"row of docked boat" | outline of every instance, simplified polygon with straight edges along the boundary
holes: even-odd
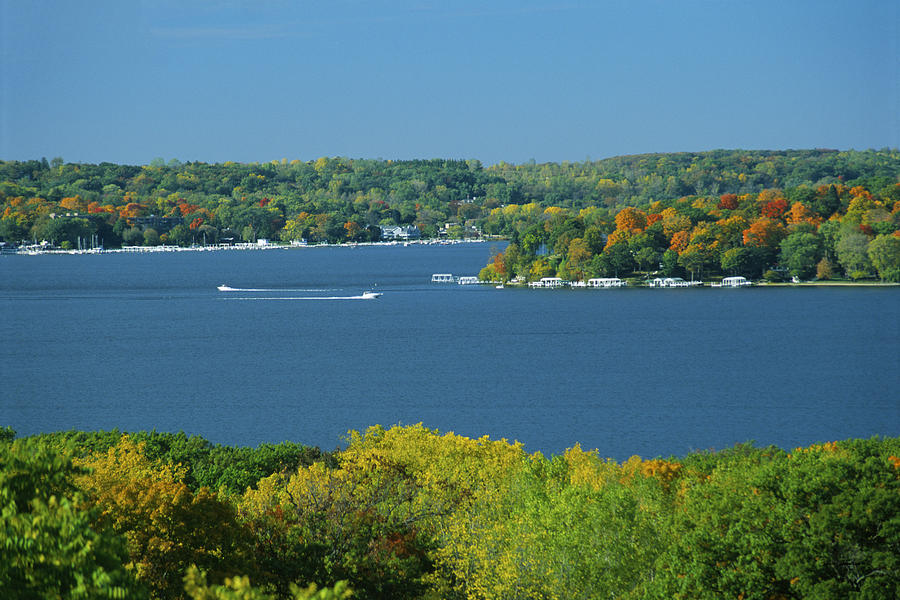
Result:
[[[460,285],[472,285],[484,283],[489,283],[481,281],[477,276],[458,276],[458,277],[448,273],[437,273],[432,275],[431,280],[432,283],[456,283]]]
[[[617,277],[607,278],[592,278],[585,281],[568,281],[558,277],[544,277],[539,280],[527,283],[528,287],[549,289],[564,288],[619,288],[628,286],[627,282]],[[707,285],[711,287],[738,288],[754,285],[751,281],[741,276],[726,277],[720,282],[705,284],[700,281],[687,281],[678,277],[655,278],[647,282],[647,286],[653,288],[677,288],[700,287]],[[433,283],[486,284],[495,282],[482,281],[475,277],[455,277],[451,274],[444,274],[438,273],[432,275],[431,282]],[[513,280],[512,284],[522,284],[525,282]],[[503,286],[498,284],[498,288]]]
[[[593,278],[583,281],[569,282],[557,277],[545,277],[537,281],[529,282],[529,287],[536,288],[557,288],[561,287],[584,288],[617,288],[627,286],[627,282],[618,278]]]

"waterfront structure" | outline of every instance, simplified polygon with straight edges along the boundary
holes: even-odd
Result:
[[[727,277],[722,280],[720,287],[741,287],[748,286],[752,285],[752,282],[741,276],[733,276],[731,277]]]
[[[696,281],[691,281],[689,282],[679,277],[669,277],[667,278],[655,278],[650,282],[649,287],[673,288],[680,287],[689,287],[702,285],[702,282]]]
[[[627,283],[618,278],[614,277],[615,278],[592,278],[587,281],[587,287],[601,288],[623,287]]]

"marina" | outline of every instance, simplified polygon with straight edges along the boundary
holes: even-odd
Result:
[[[123,246],[119,248],[105,248],[101,246],[89,248],[68,249],[59,247],[45,241],[8,248],[3,246],[2,254],[35,256],[40,255],[127,254],[228,251],[247,250],[274,250],[371,247],[450,246],[462,244],[481,244],[498,240],[476,239],[461,239],[457,240],[437,239],[400,241],[364,242],[351,242],[339,244],[308,244],[303,241],[297,240],[287,243],[275,243],[262,239],[255,242],[240,242],[229,244],[216,244],[183,246],[171,245],[141,246]]]

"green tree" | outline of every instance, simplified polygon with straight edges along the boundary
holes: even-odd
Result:
[[[651,247],[645,246],[636,252],[634,258],[640,268],[645,271],[651,271],[657,269],[661,256],[661,254]]]
[[[618,277],[624,275],[633,271],[635,267],[635,262],[629,246],[627,242],[623,241],[607,247],[599,257],[599,265],[601,274],[605,276],[613,276]]]
[[[248,576],[237,576],[230,578],[226,578],[223,584],[208,584],[206,572],[191,565],[184,578],[184,588],[190,600],[280,600],[285,597],[291,600],[345,600],[351,597],[352,593],[346,581],[337,582],[332,588],[325,588],[319,589],[314,583],[303,589],[295,583],[291,585],[289,595],[281,595],[271,594],[258,587],[252,586]]]
[[[720,264],[723,272],[733,275],[753,276],[755,269],[753,252],[750,248],[744,247],[734,247],[722,253]]]
[[[77,247],[79,238],[85,243],[96,230],[95,226],[88,219],[67,217],[45,218],[34,225],[32,232],[33,239],[44,239],[60,245],[67,241],[73,247]]]
[[[868,256],[882,280],[894,282],[900,282],[900,237],[893,235],[883,235],[878,236],[868,244]]]
[[[84,509],[84,497],[73,485],[72,479],[81,472],[68,457],[35,440],[18,440],[11,443],[0,443],[0,595],[11,600],[38,598],[145,598],[146,593],[124,566],[128,559],[124,540],[107,529],[98,528],[96,522],[97,512]]]
[[[663,253],[661,259],[661,267],[662,273],[666,276],[674,276],[678,274],[680,270],[680,267],[678,261],[678,253],[674,250],[670,248]]]
[[[868,252],[869,240],[868,236],[858,231],[850,230],[843,230],[836,244],[835,249],[838,260],[847,274],[858,271],[869,272],[872,270],[872,264],[869,258]]]
[[[160,235],[154,228],[149,228],[144,230],[142,235],[143,239],[144,245],[149,246],[155,246],[160,244]]]
[[[817,263],[822,259],[823,251],[821,240],[816,235],[809,233],[796,232],[791,234],[780,243],[781,250],[780,259],[781,264],[788,268],[791,274],[801,279],[810,279],[815,275]]]
[[[678,257],[678,264],[691,273],[692,279],[695,273],[698,278],[702,278],[703,271],[718,265],[720,260],[717,248],[712,245],[691,243]]]
[[[189,229],[183,224],[178,224],[170,230],[167,234],[168,239],[170,242],[180,246],[186,246],[190,244],[192,240],[192,237]]]
[[[139,228],[133,227],[123,231],[122,237],[124,245],[141,245],[144,241],[143,232]]]
[[[815,199],[810,202],[811,207],[820,215],[826,220],[835,212],[841,208],[841,201],[834,185],[830,185],[817,192]]]

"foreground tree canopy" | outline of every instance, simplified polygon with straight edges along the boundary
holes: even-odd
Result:
[[[668,459],[630,459],[620,464],[577,446],[554,458],[530,453],[505,440],[471,439],[417,425],[350,433],[346,450],[325,454],[290,443],[249,449],[215,446],[199,437],[164,433],[72,432],[17,439],[11,429],[0,430],[0,591],[3,598],[169,598],[314,599],[361,598],[833,598],[897,598],[900,587],[900,437],[824,443],[790,451],[748,445]]]

